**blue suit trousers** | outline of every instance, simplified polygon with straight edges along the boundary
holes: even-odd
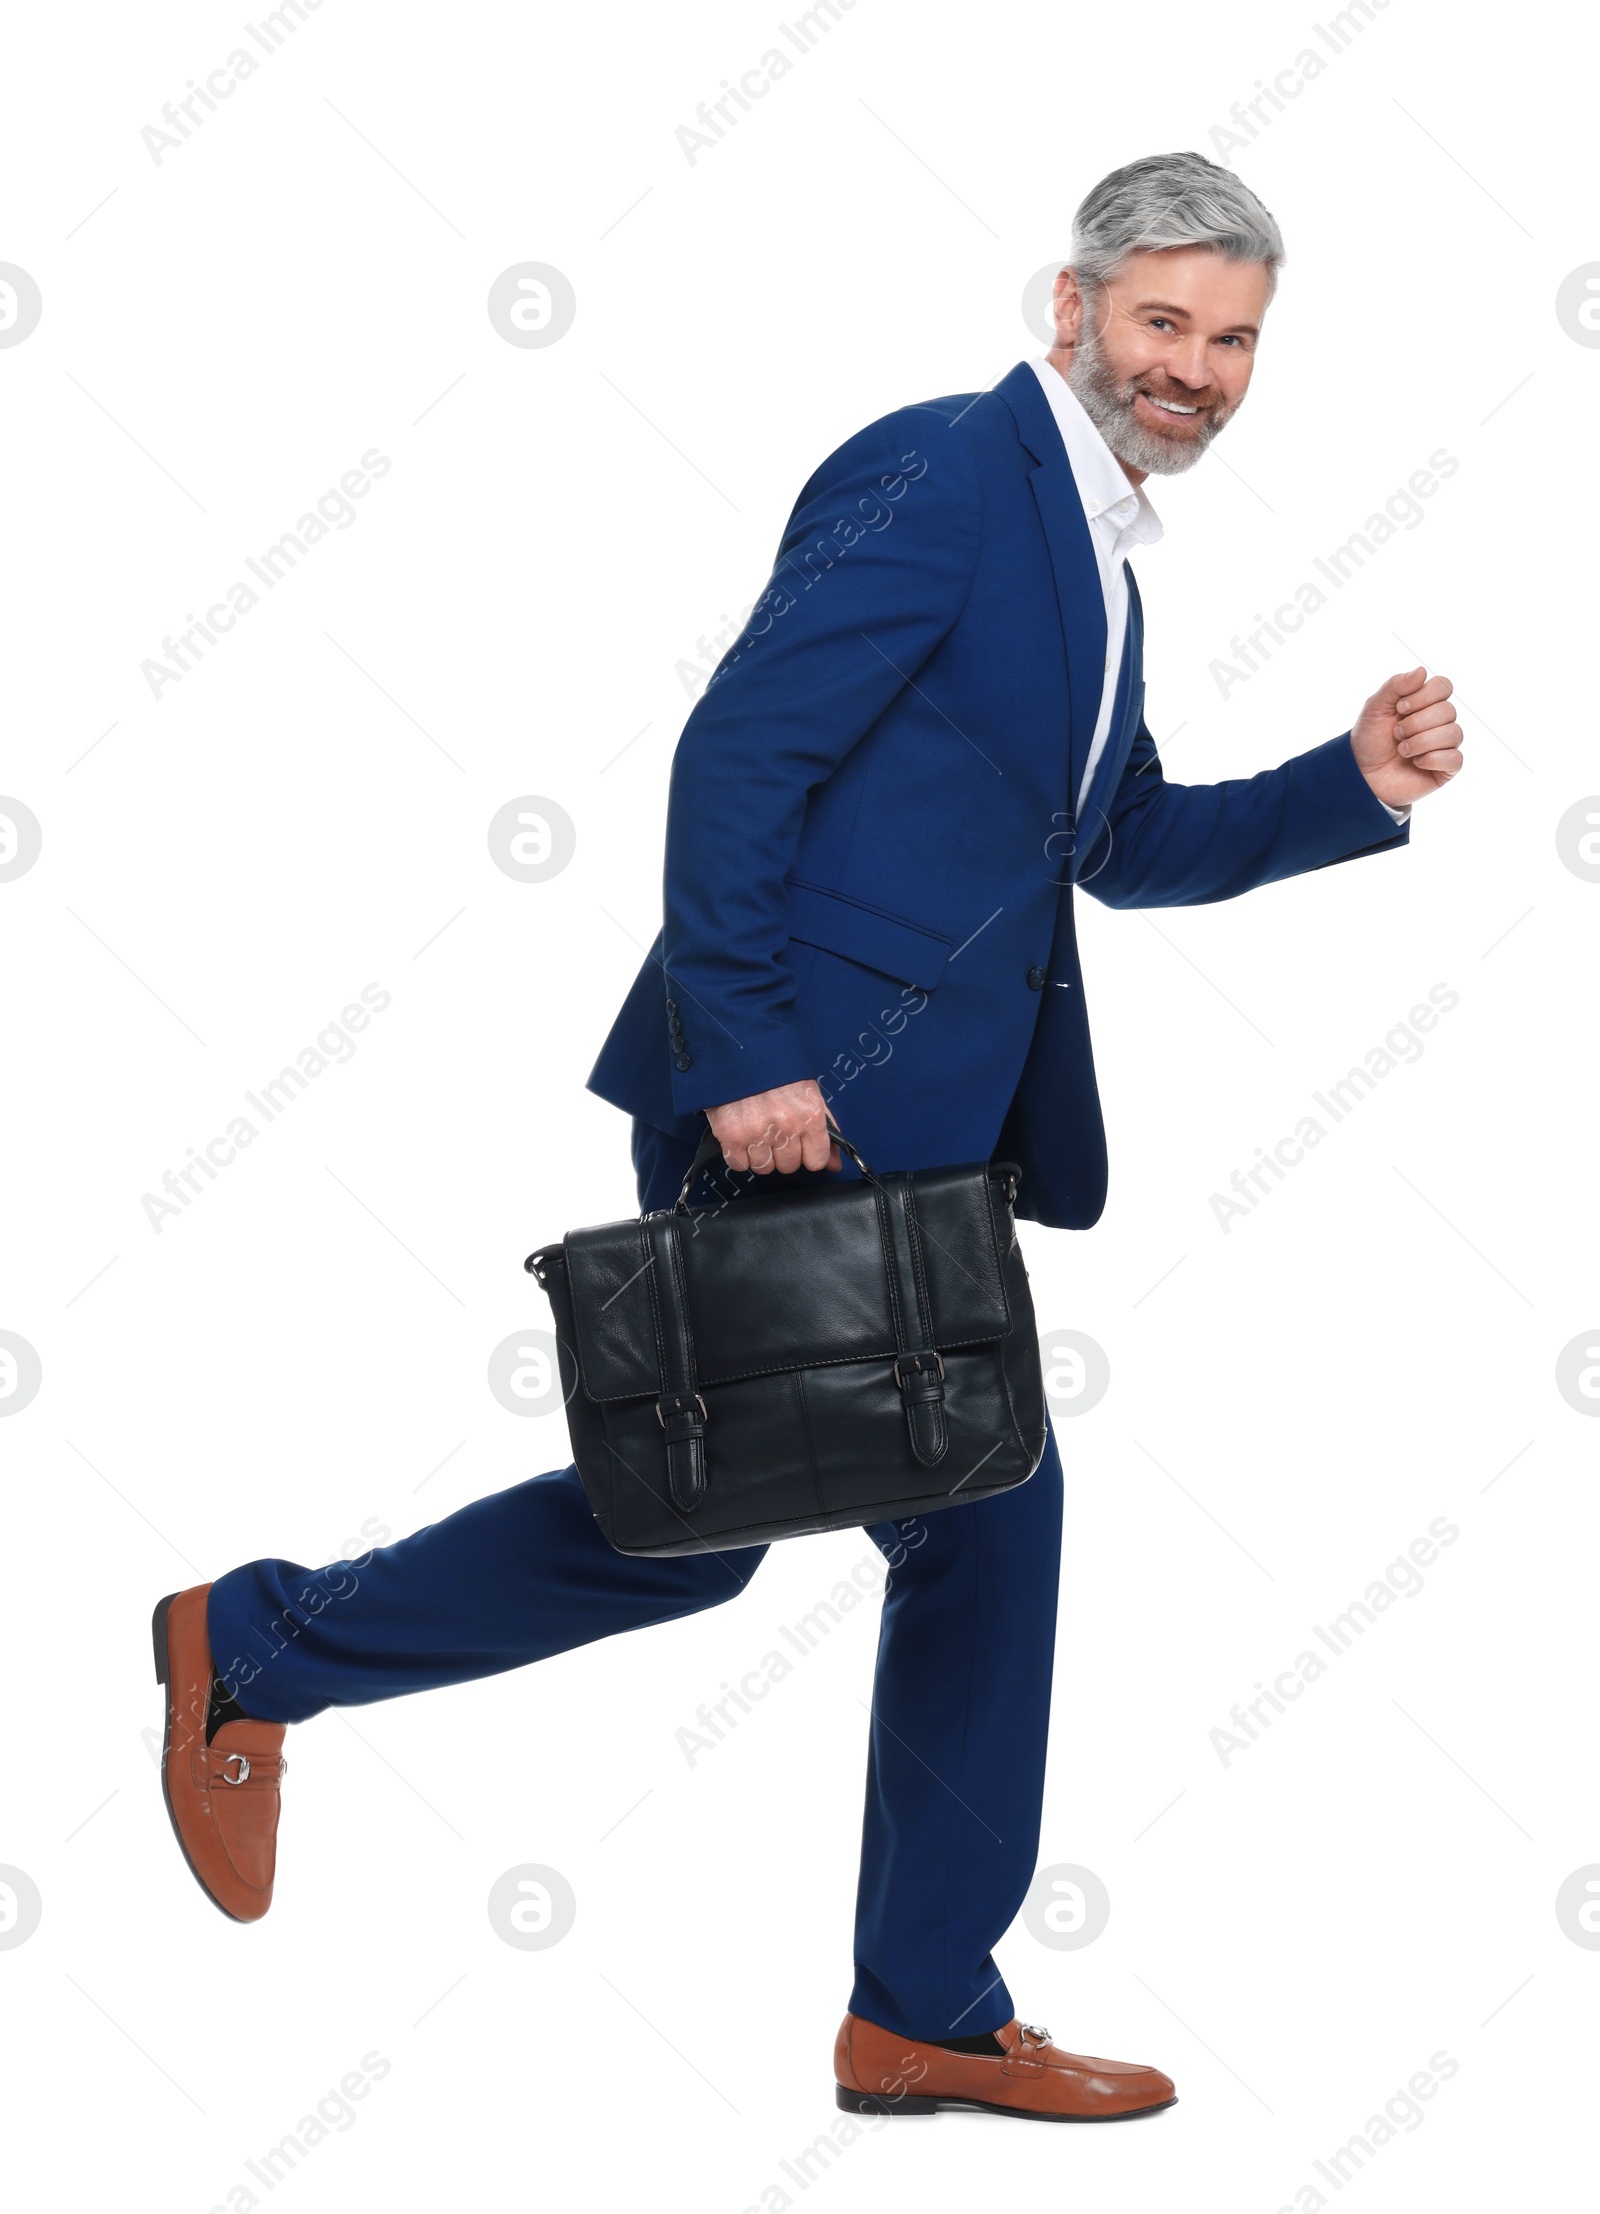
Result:
[[[1053,1433],[1035,1476],[1012,1492],[868,1531],[890,1564],[876,1661],[850,2011],[913,2040],[971,2036],[1004,2025],[1016,2011],[990,1952],[1020,1909],[1037,1857],[1052,1675],[1062,1513],[1062,1472]],[[658,1559],[623,1556],[601,1536],[572,1465],[482,1499],[364,1559],[319,1572],[277,1558],[242,1565],[214,1582],[207,1614],[214,1662],[248,1714],[281,1722],[499,1673],[614,1634],[685,1616],[738,1596],[767,1549]],[[635,1121],[632,1145],[643,1209],[671,1204],[692,1153],[693,1143]]]

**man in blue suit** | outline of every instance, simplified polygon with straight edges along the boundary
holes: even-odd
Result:
[[[768,585],[687,723],[673,764],[662,927],[589,1081],[630,1115],[642,1207],[670,1204],[707,1117],[733,1170],[818,1175],[839,1167],[829,1113],[875,1166],[905,1170],[1005,1156],[1024,1168],[1019,1212],[1056,1227],[1089,1227],[1105,1204],[1106,1156],[1072,916],[1077,887],[1116,908],[1198,904],[1408,842],[1410,808],[1463,764],[1448,680],[1417,668],[1388,679],[1340,734],[1253,778],[1190,787],[1168,782],[1143,715],[1141,605],[1125,555],[1162,535],[1144,481],[1191,467],[1243,401],[1283,249],[1275,221],[1238,179],[1193,153],[1140,160],[1104,179],[1084,201],[1053,299],[1058,344],[993,387],[900,409],[845,442],[801,490]],[[1175,2096],[1160,2070],[1068,2052],[1019,2020],[991,1954],[1029,1888],[1038,1842],[1056,1615],[1062,1472],[1053,1438],[1034,1477],[1015,1491],[871,1534],[890,1561],[872,1712],[853,1989],[834,2053],[838,2101],[849,2110],[910,2112],[964,2103],[1065,2121],[1151,2113]],[[169,1688],[168,1803],[190,1865],[224,1911],[252,1920],[270,1904],[283,1726],[320,1711],[492,1673],[735,1596],[763,1551],[649,1559],[611,1552],[569,1467],[485,1500],[364,1559],[313,1574],[284,1560],[251,1563],[158,1609],[157,1666]]]

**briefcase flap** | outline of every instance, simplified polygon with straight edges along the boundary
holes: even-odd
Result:
[[[845,1361],[894,1358],[897,1348],[890,1275],[877,1196],[871,1183],[855,1181],[766,1192],[753,1185],[722,1206],[677,1215],[675,1225],[698,1378],[703,1385]],[[1012,1234],[1003,1176],[982,1165],[916,1172],[911,1181],[929,1304],[940,1350],[993,1341],[1012,1327],[1002,1258]],[[563,1244],[583,1389],[596,1402],[657,1394],[663,1386],[650,1245],[637,1219],[570,1233]],[[890,1175],[878,1180],[890,1188],[909,1179]]]

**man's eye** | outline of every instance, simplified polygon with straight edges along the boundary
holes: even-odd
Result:
[[[1152,327],[1157,328],[1171,329],[1173,327],[1169,319],[1161,317],[1156,317],[1152,319]]]

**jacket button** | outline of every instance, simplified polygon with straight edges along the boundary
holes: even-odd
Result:
[[[1043,988],[1046,978],[1046,972],[1043,966],[1035,965],[1028,970],[1027,977],[1027,984],[1030,989],[1037,991]]]
[[[669,1016],[676,1017],[678,1013],[678,1005],[675,999],[669,997],[666,1001],[666,1006]]]
[[[680,1052],[675,1055],[674,1065],[680,1072],[688,1070],[692,1064],[691,1056],[686,1052]]]

